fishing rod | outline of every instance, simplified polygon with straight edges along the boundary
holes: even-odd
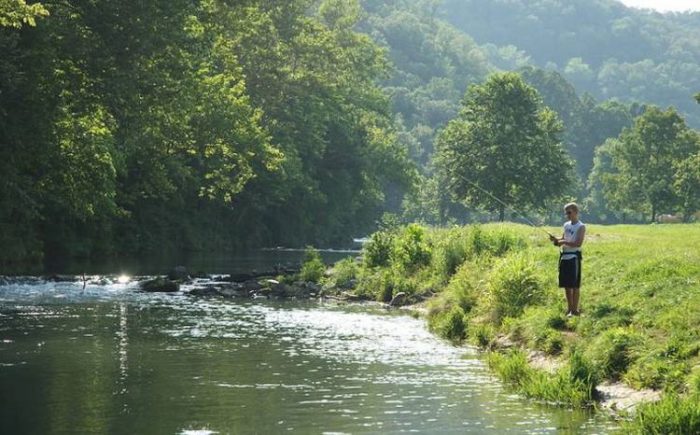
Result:
[[[555,236],[550,233],[540,226],[531,221],[525,214],[521,212],[517,209],[509,205],[499,198],[490,192],[480,186],[476,183],[468,179],[462,175],[458,174],[458,177],[487,195],[496,201],[503,206],[512,210],[522,218],[532,227],[545,233],[551,238],[555,238]]]

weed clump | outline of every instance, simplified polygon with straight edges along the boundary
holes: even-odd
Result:
[[[489,280],[488,286],[491,304],[495,318],[499,320],[508,317],[518,317],[526,307],[543,301],[545,294],[542,283],[536,273],[534,262],[524,255],[517,255],[503,259],[494,268]]]
[[[324,264],[318,251],[311,247],[307,247],[305,254],[304,260],[299,276],[302,281],[318,283],[324,275],[326,268],[325,264]]]

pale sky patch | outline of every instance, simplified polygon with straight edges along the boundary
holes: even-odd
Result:
[[[641,8],[654,9],[662,12],[675,11],[686,11],[690,10],[695,11],[700,11],[700,0],[621,0],[621,2],[628,6]]]

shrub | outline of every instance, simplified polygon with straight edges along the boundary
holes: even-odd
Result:
[[[394,264],[407,271],[411,272],[430,263],[431,255],[431,250],[426,238],[425,230],[420,226],[415,224],[411,224],[404,229],[397,237],[394,241],[394,245],[391,258]]]
[[[303,264],[298,277],[303,281],[319,283],[325,272],[326,267],[322,260],[318,251],[311,247],[307,247]]]
[[[466,331],[465,312],[458,306],[453,306],[450,310],[433,313],[429,318],[429,329],[433,332],[444,338],[454,341],[462,341],[466,336]]]
[[[394,233],[386,231],[380,231],[373,234],[363,248],[363,257],[365,266],[370,268],[375,267],[381,267],[389,265],[394,238]]]
[[[628,368],[634,361],[636,357],[634,350],[640,344],[641,340],[638,334],[634,333],[628,329],[618,327],[605,332],[596,339],[589,350],[589,356],[594,363],[599,366],[603,375],[608,378],[617,379],[626,372]]]
[[[533,262],[528,258],[522,255],[517,255],[505,259],[495,266],[488,282],[490,300],[495,316],[499,320],[505,317],[516,317],[522,314],[525,307],[539,303],[544,300],[545,294],[542,284],[536,274]]]

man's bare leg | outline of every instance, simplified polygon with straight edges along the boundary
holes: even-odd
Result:
[[[572,288],[572,311],[575,315],[579,314],[579,305],[580,289],[578,288]]]
[[[573,301],[574,303],[573,296],[573,288],[565,288],[565,292],[567,301],[567,314],[573,312]]]

